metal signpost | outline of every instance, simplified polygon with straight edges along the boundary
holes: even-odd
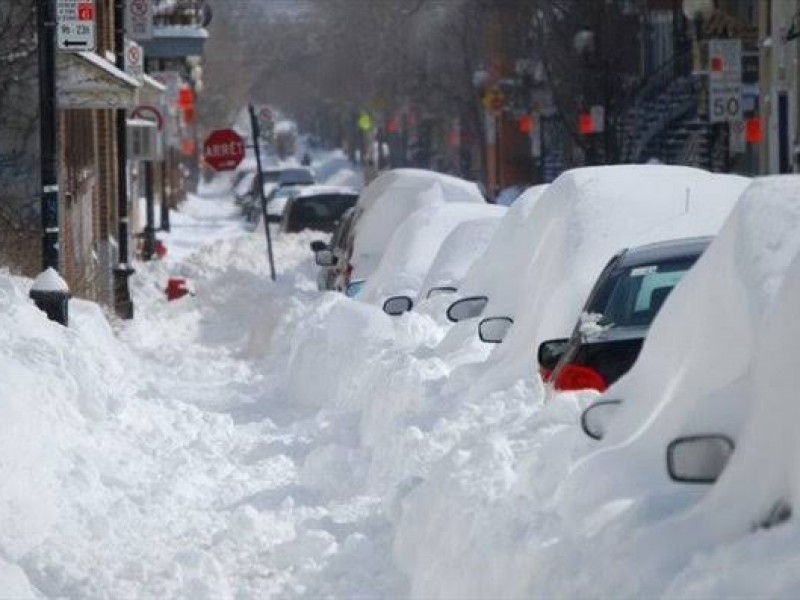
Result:
[[[260,131],[257,112],[252,103],[249,107],[251,126],[251,131],[257,166],[256,183],[261,201],[266,237],[268,257],[271,280],[275,281],[276,277],[273,252],[270,228],[270,224],[268,219],[267,200],[264,194],[263,175],[260,148]]]
[[[93,51],[96,47],[96,11],[95,0],[56,0],[56,39],[58,51],[65,52]]]

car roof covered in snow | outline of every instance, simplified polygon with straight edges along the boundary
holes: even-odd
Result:
[[[698,237],[682,238],[649,244],[626,249],[619,263],[619,267],[626,267],[650,264],[654,262],[666,261],[694,255],[699,255],[706,249],[713,239],[713,236],[700,236]]]
[[[474,183],[438,173],[416,169],[399,169],[382,174],[363,190],[358,200],[354,249],[351,261],[356,279],[367,279],[378,265],[387,242],[405,218],[423,206],[455,202],[485,205],[485,200]]]
[[[295,188],[297,191],[295,197],[300,198],[315,196],[336,195],[358,195],[358,191],[352,187],[344,186],[318,185],[311,185]]]
[[[466,221],[501,215],[505,209],[486,204],[452,203],[441,203],[421,207],[406,218],[395,231],[388,243],[377,268],[365,285],[359,297],[363,301],[381,304],[389,297],[397,295],[409,295],[412,299],[416,297],[438,251],[448,235],[460,224]]]

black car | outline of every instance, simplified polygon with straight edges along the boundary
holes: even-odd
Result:
[[[332,232],[337,223],[348,209],[354,206],[358,198],[358,194],[354,189],[329,186],[309,186],[300,189],[297,194],[289,198],[284,209],[281,224],[281,231],[288,233],[294,233],[307,229],[325,232]]]
[[[632,367],[638,356],[650,326],[669,294],[710,244],[712,237],[701,237],[675,240],[626,249],[616,254],[605,267],[589,296],[571,338],[545,341],[539,346],[538,357],[541,375],[556,391],[594,389],[603,392]]]

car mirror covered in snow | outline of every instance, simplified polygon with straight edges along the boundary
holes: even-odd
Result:
[[[716,481],[724,469],[734,450],[734,443],[729,437],[717,434],[684,437],[673,440],[667,448],[667,466],[670,477],[676,482],[710,484]]]
[[[539,345],[537,353],[537,358],[540,368],[548,372],[552,372],[566,350],[570,340],[567,338],[560,338],[558,339],[546,340]]]
[[[440,287],[433,287],[428,290],[426,297],[428,299],[444,295],[452,294],[457,292],[457,289],[455,287],[447,286],[442,286]]]
[[[479,336],[482,342],[487,343],[502,343],[513,323],[513,319],[509,317],[490,317],[482,320],[479,325]]]
[[[315,252],[315,261],[318,266],[327,267],[331,267],[337,265],[338,259],[331,250],[326,248],[327,249],[322,249]]]
[[[452,322],[456,322],[480,316],[488,302],[487,296],[474,296],[461,299],[451,304],[447,311],[447,318]]]
[[[383,305],[383,311],[387,314],[393,316],[397,316],[411,310],[413,306],[413,302],[409,296],[396,296],[386,300]]]
[[[581,416],[581,425],[584,432],[590,437],[596,440],[602,439],[607,429],[609,423],[621,404],[621,400],[604,400],[592,404],[584,410]]]

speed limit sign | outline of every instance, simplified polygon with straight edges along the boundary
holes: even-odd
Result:
[[[742,103],[742,85],[734,83],[723,83],[721,82],[710,85],[709,94],[709,112],[710,122],[715,123],[738,121],[743,120]]]

